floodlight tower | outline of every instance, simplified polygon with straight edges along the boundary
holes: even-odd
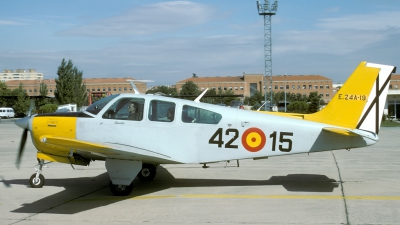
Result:
[[[265,70],[265,102],[267,101],[267,88],[271,87],[270,92],[270,107],[272,111],[272,55],[271,32],[271,16],[276,14],[278,3],[278,1],[276,1],[271,5],[269,5],[269,1],[265,0],[265,4],[260,4],[259,0],[257,3],[258,14],[264,16],[264,48]],[[267,81],[269,78],[269,86],[267,85]],[[267,104],[265,103],[265,111],[267,108]]]

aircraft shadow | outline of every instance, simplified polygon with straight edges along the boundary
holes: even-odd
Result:
[[[333,192],[334,188],[338,188],[339,184],[336,180],[331,179],[324,175],[310,174],[290,174],[286,176],[273,176],[268,180],[207,179],[190,179],[174,178],[166,169],[159,167],[156,180],[148,182],[143,182],[136,179],[134,182],[134,189],[130,196],[122,197],[117,197],[112,195],[108,188],[109,178],[107,173],[103,173],[96,177],[71,178],[65,179],[46,179],[45,186],[51,186],[64,187],[65,190],[36,201],[35,202],[23,204],[20,208],[10,211],[17,213],[38,213],[61,214],[73,214],[92,209],[108,205],[135,197],[146,195],[171,188],[196,187],[253,186],[265,186],[280,185],[290,192]],[[12,188],[12,185],[29,185],[27,179],[21,180],[0,180],[4,185]],[[84,193],[81,189],[85,189]]]

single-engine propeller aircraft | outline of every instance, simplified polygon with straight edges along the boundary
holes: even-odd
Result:
[[[45,181],[42,170],[45,161],[87,166],[94,160],[104,160],[110,179],[110,189],[114,195],[129,195],[133,188],[132,183],[136,176],[142,180],[152,180],[156,175],[156,169],[159,164],[208,163],[244,159],[259,159],[274,156],[365,147],[376,143],[390,80],[391,73],[395,71],[395,67],[391,66],[361,62],[350,77],[325,108],[315,114],[304,114],[246,111],[199,102],[205,91],[194,101],[138,93],[122,94],[115,94],[97,101],[82,112],[30,115],[15,122],[20,127],[24,129],[16,162],[17,168],[20,163],[28,131],[37,150],[38,167],[30,179],[31,187],[42,187]]]

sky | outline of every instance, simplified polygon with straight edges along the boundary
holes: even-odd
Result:
[[[61,63],[62,59],[71,60],[78,69],[83,71],[83,78],[128,77],[144,80],[154,80],[147,86],[164,85],[172,85],[181,80],[191,77],[194,72],[199,77],[212,76],[238,76],[245,74],[264,74],[264,18],[258,14],[256,1],[250,0],[231,1],[227,0],[159,1],[120,0],[114,1],[76,0],[64,1],[58,0],[46,1],[15,0],[2,2],[0,12],[0,71],[7,69],[33,69],[44,74],[44,79],[53,79],[57,77],[57,70]],[[279,0],[276,15],[272,16],[272,75],[305,75],[318,74],[332,79],[334,83],[344,82],[361,61],[400,66],[400,0]]]

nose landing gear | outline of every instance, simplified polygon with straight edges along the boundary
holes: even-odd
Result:
[[[45,163],[44,160],[38,159],[38,165],[36,165],[35,167],[36,173],[35,173],[30,177],[29,182],[32,188],[42,188],[45,182],[45,178],[44,177],[41,173],[42,173],[42,170],[43,166],[46,167],[48,167],[43,165],[47,164],[51,162],[49,162]],[[38,166],[38,169],[37,167]]]

